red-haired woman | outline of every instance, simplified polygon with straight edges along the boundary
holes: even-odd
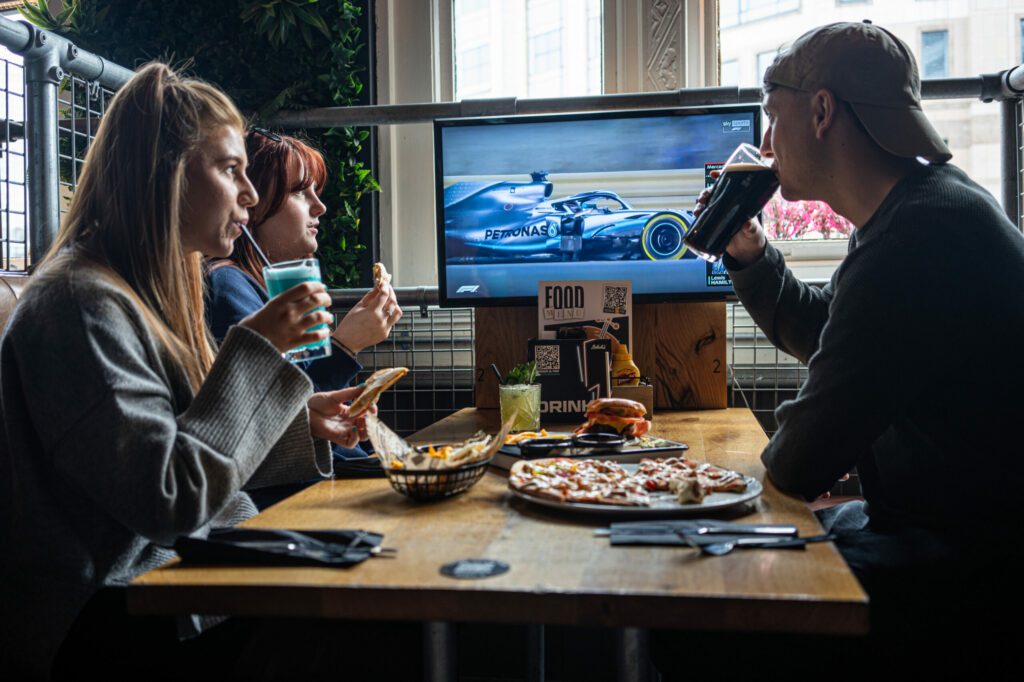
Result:
[[[326,210],[319,197],[326,181],[326,168],[321,154],[296,138],[254,128],[245,136],[249,163],[246,172],[260,196],[259,204],[249,208],[249,227],[261,249],[271,262],[283,262],[310,257],[316,250],[319,219]],[[371,290],[340,322],[330,338],[334,347],[331,357],[302,364],[317,391],[340,389],[348,385],[362,367],[355,358],[357,353],[386,339],[402,313],[390,284],[384,284]],[[262,260],[247,239],[238,239],[231,257],[213,262],[208,275],[209,304],[207,314],[211,329],[218,340],[226,336],[230,328],[266,304],[269,298],[262,273]],[[363,450],[334,445],[335,456],[346,459],[365,456]]]

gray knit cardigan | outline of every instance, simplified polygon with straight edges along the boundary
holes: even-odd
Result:
[[[78,257],[67,270],[49,274],[26,290],[0,343],[0,399],[3,403],[0,453],[0,671],[45,676],[60,643],[85,602],[102,586],[120,586],[175,556],[167,547],[180,535],[206,534],[211,527],[230,525],[253,515],[256,509],[243,489],[331,475],[328,443],[311,437],[305,404],[312,390],[308,379],[259,334],[237,326],[226,336],[210,374],[195,395],[182,372],[168,359],[131,298]]]

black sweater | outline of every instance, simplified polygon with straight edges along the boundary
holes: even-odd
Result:
[[[898,182],[869,221],[851,237],[849,252],[827,286],[820,289],[803,284],[787,269],[780,253],[769,244],[764,258],[747,268],[730,272],[739,298],[773,343],[808,364],[808,379],[795,400],[784,402],[777,410],[779,428],[761,456],[771,478],[783,490],[812,498],[828,490],[841,475],[857,467],[872,526],[907,525],[951,531],[984,518],[992,529],[1020,528],[1016,487],[1021,485],[1024,398],[1024,239],[991,196],[955,166],[923,166]]]

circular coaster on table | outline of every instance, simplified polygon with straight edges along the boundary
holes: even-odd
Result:
[[[490,577],[503,574],[509,570],[509,564],[500,561],[487,559],[465,559],[443,565],[439,571],[443,575],[458,579],[476,579]]]

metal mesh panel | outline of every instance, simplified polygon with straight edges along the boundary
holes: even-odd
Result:
[[[750,408],[769,437],[778,427],[774,412],[778,404],[794,397],[807,377],[807,367],[791,356],[774,347],[764,333],[760,330],[740,303],[732,303],[727,306],[727,319],[728,397],[730,406]]]
[[[460,409],[474,405],[475,365],[474,340],[474,315],[472,309],[443,309],[431,307],[422,316],[419,309],[403,309],[404,316],[394,327],[389,339],[360,353],[358,358],[365,368],[357,380],[361,381],[376,369],[398,366],[409,367],[409,374],[379,398],[378,407],[382,420],[401,435],[408,435]]]
[[[58,96],[57,113],[60,196],[60,209],[62,217],[68,209],[73,192],[78,183],[78,179],[88,146],[94,138],[107,104],[114,93],[110,90],[70,75],[61,85]]]
[[[28,252],[28,228],[26,174],[25,115],[25,77],[21,57],[10,52],[5,48],[0,47],[0,212],[0,269],[7,271],[25,271]]]
[[[727,358],[728,404],[732,407],[745,407],[751,410],[769,437],[779,428],[774,409],[783,402],[795,398],[808,375],[807,367],[794,357],[774,347],[739,302],[727,305]],[[851,472],[850,480],[837,482],[831,491],[833,495],[860,495],[860,485],[856,472]]]

